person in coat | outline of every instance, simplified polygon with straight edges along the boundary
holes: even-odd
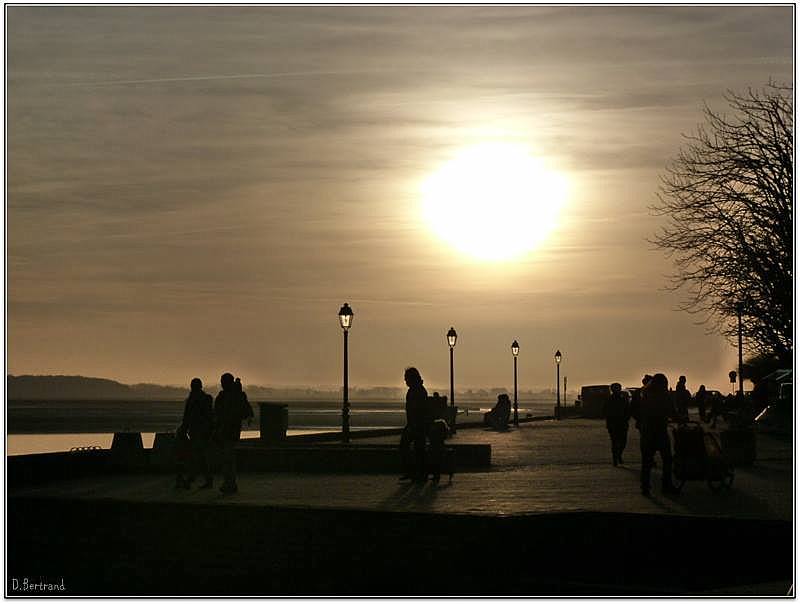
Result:
[[[406,417],[406,425],[402,433],[400,447],[404,469],[404,473],[401,479],[411,479],[417,482],[425,482],[427,478],[425,463],[425,447],[429,421],[431,414],[429,406],[427,392],[423,385],[423,380],[418,370],[414,367],[408,367],[404,373],[404,379],[408,388],[405,405]],[[411,453],[413,445],[413,458]]]
[[[660,454],[663,466],[662,481],[662,492],[666,494],[676,494],[677,490],[672,483],[672,456],[671,443],[667,429],[668,423],[671,418],[675,418],[676,414],[668,389],[668,380],[664,374],[659,373],[654,375],[649,384],[642,390],[640,414],[641,433],[640,442],[642,456],[641,467],[641,487],[642,495],[650,496],[650,478],[653,458],[656,452]]]
[[[199,488],[209,488],[213,486],[213,478],[210,465],[211,441],[213,425],[212,397],[203,391],[203,385],[200,378],[193,378],[190,384],[190,393],[186,400],[181,424],[178,430],[180,438],[187,438],[190,452],[190,469],[188,477],[182,480],[179,475],[178,486],[182,488],[189,488],[197,473],[203,474],[205,481]]]
[[[603,406],[603,415],[606,421],[606,426],[611,441],[612,457],[612,462],[615,467],[623,463],[622,454],[626,446],[629,423],[630,413],[629,403],[627,397],[623,394],[621,384],[616,382],[611,384],[611,395],[605,402]]]
[[[239,491],[236,479],[235,448],[240,438],[242,420],[253,418],[253,411],[241,386],[241,382],[235,380],[231,373],[223,373],[220,381],[222,389],[217,396],[214,405],[214,410],[216,429],[216,439],[220,447],[220,453],[222,465],[223,483],[220,491],[226,494],[231,494]]]

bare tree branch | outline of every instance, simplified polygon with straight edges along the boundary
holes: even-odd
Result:
[[[704,323],[733,341],[736,337],[736,304],[742,302],[745,346],[753,354],[776,355],[784,361],[790,361],[793,348],[793,93],[792,88],[770,82],[763,90],[739,94],[729,91],[725,97],[732,115],[714,112],[708,105],[703,106],[704,121],[693,134],[684,135],[685,143],[661,177],[657,203],[650,208],[654,214],[668,218],[667,224],[650,240],[672,260],[675,268],[668,287],[685,293],[680,309],[701,316]]]

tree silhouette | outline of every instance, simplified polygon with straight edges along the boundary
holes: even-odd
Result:
[[[749,90],[744,94],[729,92],[724,96],[733,114],[718,113],[705,106],[703,123],[693,135],[684,135],[686,144],[662,175],[658,203],[651,208],[655,214],[669,217],[668,224],[651,240],[672,258],[675,268],[669,287],[685,294],[681,309],[703,316],[703,323],[735,342],[737,331],[737,302],[742,304],[742,323],[745,346],[751,353],[777,355],[783,363],[790,362],[793,347],[792,306],[793,282],[793,108],[791,87],[771,83],[760,91]]]

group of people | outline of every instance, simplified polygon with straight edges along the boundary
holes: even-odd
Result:
[[[442,468],[444,449],[444,442],[451,430],[447,420],[447,398],[436,393],[429,397],[422,378],[417,368],[409,366],[404,373],[404,379],[408,388],[405,405],[406,423],[401,436],[400,448],[403,473],[400,479],[423,483],[431,476],[434,482],[439,482]],[[426,455],[426,443],[430,443],[429,452]]]
[[[223,481],[220,491],[225,494],[231,494],[238,491],[236,479],[235,447],[241,436],[241,422],[253,418],[253,411],[239,378],[235,378],[231,373],[224,373],[220,380],[221,389],[212,405],[212,397],[203,391],[202,381],[198,378],[191,379],[190,393],[186,400],[182,421],[176,433],[178,445],[186,454],[181,456],[186,462],[179,465],[176,488],[189,489],[198,474],[203,475],[205,479],[200,488],[209,488],[213,487],[212,460],[214,449],[219,451]]]
[[[647,497],[650,493],[650,478],[656,452],[660,455],[663,467],[662,476],[662,492],[670,494],[678,493],[672,482],[672,450],[667,425],[671,421],[686,421],[689,417],[688,407],[693,398],[686,387],[686,376],[680,376],[674,392],[670,391],[667,377],[660,372],[654,375],[645,375],[642,381],[642,388],[634,391],[630,401],[619,383],[611,383],[611,393],[604,405],[603,412],[611,442],[613,466],[623,463],[622,455],[626,446],[629,423],[631,416],[635,421],[635,426],[640,432],[641,466],[640,480],[642,493]],[[695,400],[698,404],[701,419],[705,421],[705,387],[701,386]]]

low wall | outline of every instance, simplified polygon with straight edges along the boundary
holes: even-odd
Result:
[[[339,473],[401,473],[400,456],[396,445],[379,445],[324,443],[313,445],[301,443],[287,443],[282,445],[264,446],[256,439],[242,441],[237,450],[237,465],[241,471]],[[9,487],[44,483],[56,480],[66,480],[100,474],[142,472],[175,472],[176,466],[170,452],[150,449],[139,449],[131,451],[94,450],[12,456],[7,457],[7,478]],[[454,449],[455,472],[488,470],[491,466],[491,446],[487,444],[456,444],[448,447]]]

